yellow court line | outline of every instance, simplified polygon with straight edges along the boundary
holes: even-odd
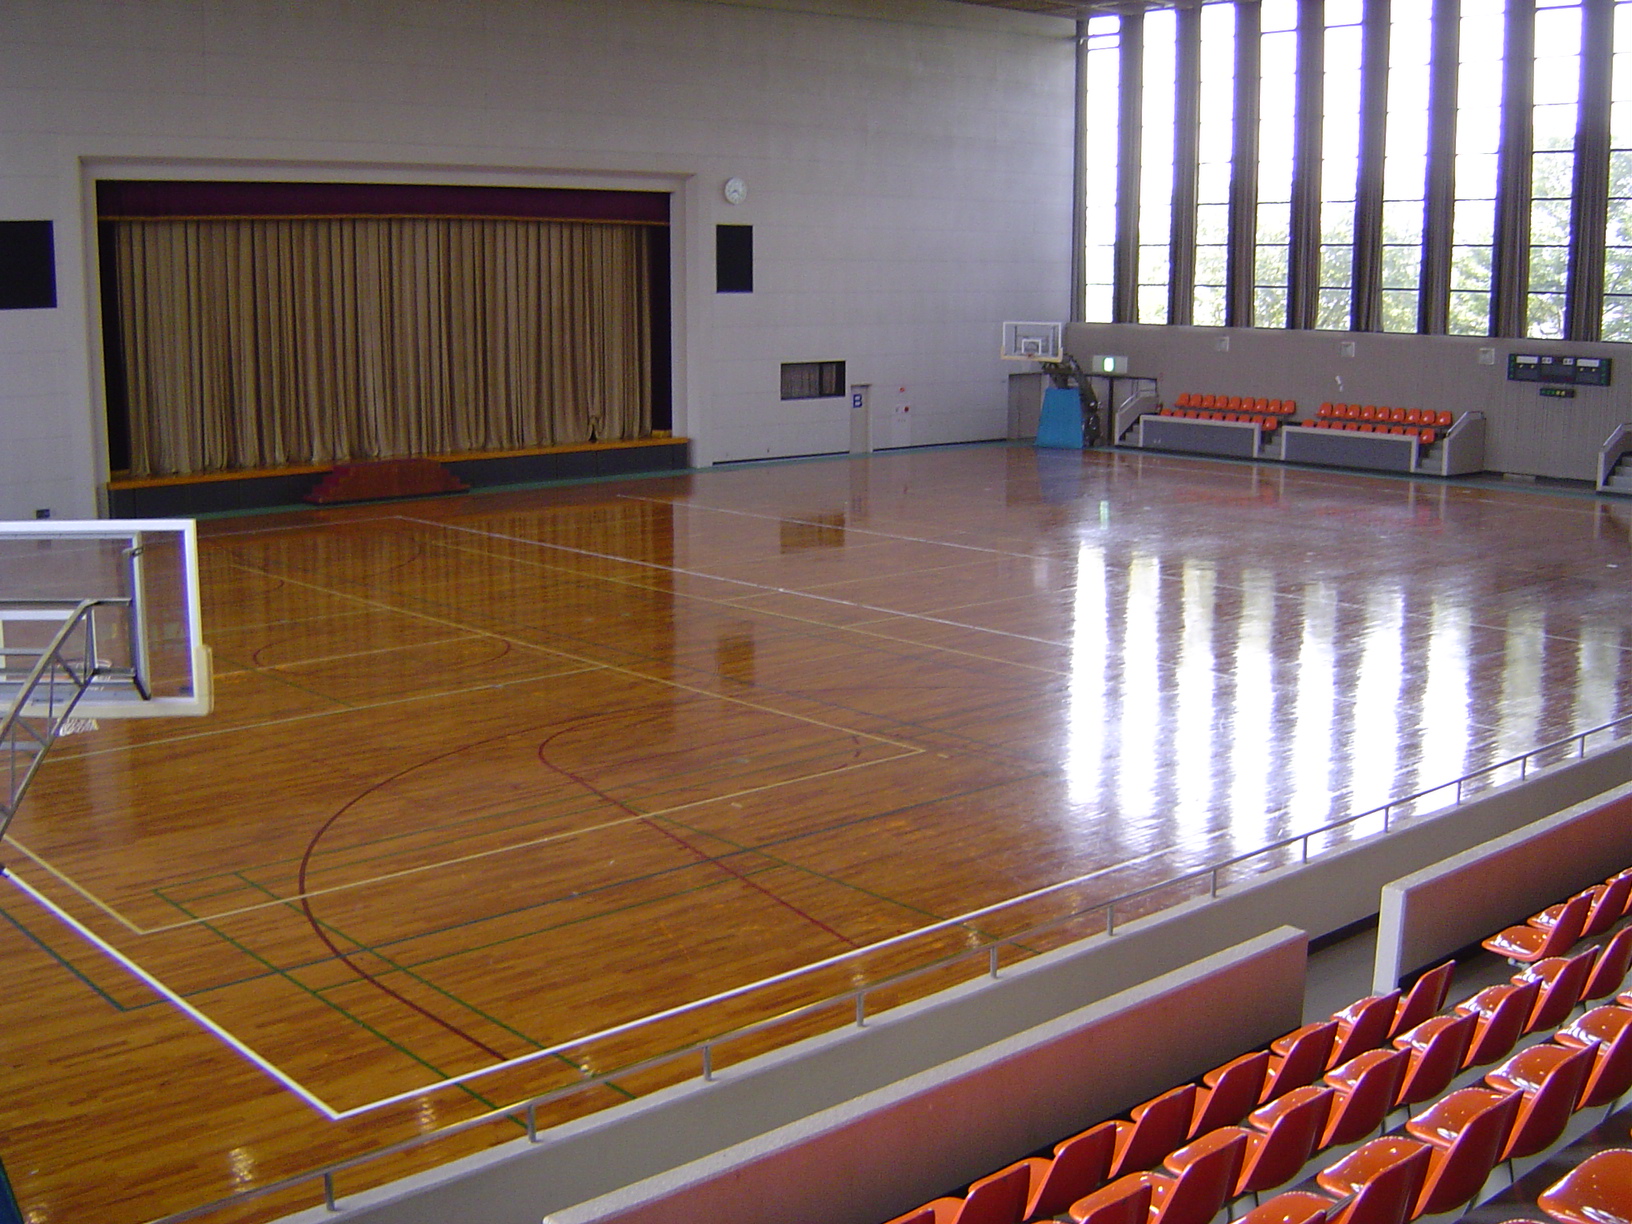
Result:
[[[474,692],[492,688],[507,687],[512,684],[530,682],[534,683],[555,678],[562,674],[579,674],[583,672],[600,670],[624,675],[638,681],[691,693],[706,699],[721,701],[775,717],[789,719],[845,735],[866,739],[901,750],[901,756],[920,755],[926,752],[924,748],[882,736],[752,702],[726,694],[713,692],[697,686],[650,676],[630,668],[599,662],[566,652],[514,640],[494,632],[470,627],[448,618],[434,616],[411,609],[399,608],[386,602],[344,592],[336,591],[302,580],[279,576],[272,571],[263,570],[239,561],[226,561],[227,564],[251,573],[261,573],[292,585],[325,592],[340,598],[365,606],[381,608],[450,628],[475,636],[510,642],[515,645],[536,650],[542,653],[584,664],[579,673],[557,673],[547,677],[530,677],[523,681],[506,682],[502,684],[474,686],[462,692]],[[130,751],[136,748],[152,746],[157,743],[172,743],[181,740],[202,738],[209,734],[229,734],[235,731],[245,731],[318,717],[357,712],[363,710],[380,708],[410,700],[432,699],[453,694],[449,693],[440,693],[365,706],[351,707],[340,710],[324,711],[235,728],[226,728],[216,732],[202,732],[187,736],[169,738],[148,744],[101,750],[78,755],[86,757],[108,753]],[[101,909],[113,916],[130,931],[137,934],[145,934],[174,928],[170,926],[149,929],[145,929],[131,922],[116,910],[76,883],[70,877],[47,864],[41,857],[25,850],[34,860],[44,866],[71,888]],[[401,520],[419,525],[425,521],[405,517]],[[772,785],[784,785],[804,779],[791,779],[786,782]],[[283,904],[285,900],[268,903],[268,905]],[[8,835],[7,839],[23,847]],[[184,927],[191,923],[175,924]],[[823,774],[815,774],[809,776],[818,777]],[[499,536],[495,538],[515,538]],[[488,533],[473,532],[480,535]]]
[[[67,886],[123,925],[130,932],[140,936],[161,934],[342,892],[351,891],[559,841],[599,833],[639,821],[664,818],[699,807],[731,801],[772,790],[910,758],[928,750],[919,749],[869,761],[853,763],[673,806],[529,839],[324,888],[295,893],[246,906],[200,915],[187,920],[150,927],[140,927],[22,844],[8,837],[16,847]]]
[[[445,644],[472,640],[485,635],[467,634],[379,648],[258,666],[230,668],[226,670],[214,669],[214,677],[249,675],[259,675],[288,669],[360,658],[406,650],[418,649]]]

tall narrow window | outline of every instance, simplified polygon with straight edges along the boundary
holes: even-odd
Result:
[[[1116,239],[1120,73],[1119,63],[1120,17],[1092,17],[1087,24],[1085,104],[1087,117],[1084,154],[1085,192],[1085,250],[1084,319],[1091,322],[1108,322],[1114,319],[1114,295]]]
[[[1531,234],[1527,335],[1561,340],[1565,334],[1565,295],[1570,238],[1571,197],[1574,174],[1574,147],[1579,101],[1582,18],[1579,0],[1538,0],[1535,20],[1534,149],[1532,165]]]
[[[1632,0],[1619,0],[1615,7],[1612,82],[1610,175],[1602,339],[1624,342],[1632,341]]]
[[[1491,325],[1492,252],[1495,222],[1498,155],[1502,130],[1503,36],[1507,0],[1463,0],[1461,19],[1455,168],[1456,196],[1454,211],[1449,329],[1452,333],[1487,335]]]
[[[1387,100],[1387,147],[1384,163],[1382,322],[1384,331],[1413,332],[1417,331],[1424,230],[1432,28],[1432,6],[1424,0],[1410,0],[1392,5],[1389,80]]]
[[[1174,83],[1176,70],[1177,24],[1174,12],[1168,10],[1148,13],[1144,23],[1144,53],[1143,70],[1140,211],[1138,230],[1138,322],[1167,323],[1169,257],[1174,179]]]
[[[1317,319],[1318,328],[1343,330],[1349,328],[1351,316],[1355,210],[1359,157],[1361,105],[1360,101],[1363,0],[1326,0],[1322,141],[1321,264]]]
[[[1293,115],[1296,109],[1297,0],[1264,0],[1262,7],[1258,203],[1254,277],[1256,326],[1285,327],[1287,319],[1290,225],[1294,153]]]
[[[1213,4],[1201,9],[1201,36],[1199,158],[1196,234],[1196,271],[1194,324],[1204,326],[1222,326],[1225,322],[1231,164],[1233,145],[1236,10],[1234,4]]]

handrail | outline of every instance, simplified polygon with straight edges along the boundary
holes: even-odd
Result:
[[[0,837],[5,834],[37,769],[64,722],[95,679],[98,671],[94,609],[101,604],[125,602],[117,599],[95,598],[80,600],[11,600],[11,606],[71,608],[58,631],[42,650],[0,724],[0,752],[4,753],[8,785],[5,797],[0,799]],[[45,709],[43,731],[32,725],[26,712],[43,686],[46,690]],[[69,660],[67,645],[83,623],[83,648],[78,659]],[[59,699],[59,682],[65,678],[68,694]]]
[[[1596,487],[1598,491],[1604,490],[1615,465],[1619,459],[1632,450],[1632,424],[1621,423],[1617,425],[1601,447],[1598,456],[1598,469]]]
[[[853,1008],[855,1027],[866,1026],[867,996],[971,959],[987,959],[987,976],[996,979],[1004,949],[1036,954],[1024,944],[1068,923],[1103,912],[1105,937],[1117,934],[1117,910],[1160,892],[1206,878],[1208,897],[1218,896],[1223,871],[1295,846],[1306,863],[1314,840],[1366,820],[1381,818],[1381,832],[1388,832],[1397,810],[1443,793],[1448,802],[1410,815],[1416,819],[1463,805],[1471,782],[1516,769],[1520,781],[1548,768],[1537,759],[1573,749],[1573,759],[1585,759],[1591,738],[1632,727],[1630,714],[1482,767],[1452,780],[1229,858],[1027,926],[1022,930],[815,1001],[798,1006],[512,1104],[354,1156],[158,1218],[149,1224],[178,1224],[270,1194],[320,1181],[327,1208],[338,1211],[335,1176],[505,1118],[525,1127],[529,1142],[539,1142],[538,1107],[633,1074],[696,1056],[700,1061],[699,1078],[713,1080],[715,1052],[720,1046],[823,1010]],[[1110,868],[1073,878],[900,935],[523,1056],[338,1115],[350,1117],[544,1057],[557,1054],[779,984],[913,939],[969,924],[976,919],[1080,884],[1118,869]]]

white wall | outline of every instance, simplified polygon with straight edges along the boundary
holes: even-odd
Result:
[[[1007,372],[995,354],[1003,318],[1062,318],[1068,311],[1073,54],[1070,23],[929,0],[523,0],[8,0],[0,8],[0,219],[51,219],[56,225],[59,304],[54,310],[0,311],[0,517],[90,516],[106,472],[94,254],[94,181],[100,177],[291,179],[629,187],[675,193],[676,429],[695,438],[695,462],[848,450],[848,400],[778,402],[780,361],[846,359],[850,382],[874,384],[876,405],[912,404],[907,437],[875,430],[875,444],[944,442],[1003,436]],[[755,225],[756,293],[713,293],[713,225],[726,222]],[[747,179],[749,201],[731,208],[718,189],[731,174]]]
[[[1082,361],[1097,353],[1129,356],[1129,373],[1159,378],[1162,401],[1170,403],[1181,392],[1295,399],[1302,419],[1313,415],[1323,401],[1485,413],[1488,421],[1485,464],[1490,471],[1595,482],[1598,450],[1617,423],[1632,423],[1632,346],[1614,343],[1586,343],[1469,337],[1076,323],[1068,329],[1067,348]],[[1611,387],[1578,387],[1574,399],[1542,398],[1539,384],[1507,381],[1507,358],[1516,352],[1608,358],[1615,362]]]

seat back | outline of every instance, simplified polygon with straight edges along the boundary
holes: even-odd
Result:
[[[1632,1089],[1632,1024],[1628,1024],[1609,1043],[1596,1047],[1595,1062],[1588,1076],[1577,1105],[1578,1109],[1610,1104]]]
[[[1313,1154],[1324,1131],[1336,1094],[1331,1088],[1309,1086],[1291,1091],[1282,1099],[1287,1105],[1256,1144],[1250,1143],[1233,1194],[1255,1193],[1285,1185],[1296,1176]]]
[[[1183,1171],[1174,1177],[1158,1211],[1153,1212],[1149,1224],[1207,1224],[1230,1197],[1241,1167],[1246,1143],[1245,1135],[1235,1128],[1227,1128],[1199,1139],[1185,1148],[1186,1160]]]
[[[1263,1101],[1272,1100],[1292,1089],[1310,1084],[1326,1069],[1329,1055],[1339,1030],[1339,1022],[1334,1019],[1321,1024],[1307,1027],[1288,1049],[1283,1058],[1271,1060],[1270,1074],[1264,1090]]]
[[[1114,1122],[1105,1122],[1063,1141],[1055,1147],[1052,1159],[1032,1190],[1025,1218],[1061,1215],[1071,1203],[1097,1189],[1107,1180],[1114,1151],[1116,1134]]]
[[[1599,934],[1606,930],[1625,914],[1629,895],[1632,890],[1632,877],[1618,874],[1605,883],[1595,896],[1584,924],[1581,937],[1586,938]]]
[[[1542,987],[1541,979],[1532,979],[1521,984],[1495,988],[1502,992],[1499,1001],[1478,1024],[1476,1034],[1463,1063],[1464,1067],[1487,1066],[1498,1062],[1511,1052],[1524,1031]]]
[[[1433,1164],[1413,1211],[1413,1215],[1437,1214],[1465,1204],[1475,1197],[1494,1167],[1508,1139],[1523,1094],[1517,1090],[1500,1096],[1468,1120],[1449,1146]]]
[[[1331,1224],[1405,1224],[1425,1182],[1431,1159],[1431,1149],[1425,1145],[1417,1145],[1397,1161],[1376,1174],[1360,1188],[1339,1213],[1331,1217]]]
[[[1619,931],[1604,945],[1594,963],[1581,991],[1581,1001],[1607,998],[1619,989],[1632,963],[1632,925]],[[1632,877],[1626,877],[1626,883],[1632,887]]]
[[[1117,1125],[1117,1142],[1110,1176],[1114,1178],[1129,1172],[1150,1169],[1188,1139],[1190,1121],[1193,1116],[1197,1091],[1195,1084],[1186,1084],[1162,1094],[1145,1103],[1134,1122]]]
[[[1338,1037],[1327,1065],[1333,1067],[1345,1063],[1362,1052],[1380,1047],[1387,1041],[1400,999],[1400,991],[1393,991],[1386,994],[1372,996],[1357,1002],[1339,1014],[1340,1026]]]
[[[1570,898],[1560,912],[1558,920],[1550,930],[1541,950],[1533,960],[1561,954],[1576,943],[1582,936],[1586,920],[1594,898],[1591,892],[1587,891]]]
[[[1524,1097],[1500,1159],[1513,1159],[1533,1155],[1550,1147],[1562,1134],[1581,1096],[1589,1072],[1593,1066],[1596,1050],[1592,1045],[1575,1050],[1566,1058],[1554,1065],[1535,1092]]]
[[[1580,999],[1587,977],[1597,956],[1597,948],[1587,948],[1582,952],[1566,960],[1555,975],[1544,986],[1526,1026],[1526,1032],[1531,1033],[1554,1028],[1563,1022]]]
[[[1441,1094],[1463,1065],[1479,1018],[1475,1013],[1466,1013],[1440,1026],[1420,1048],[1411,1051],[1411,1062],[1400,1088],[1395,1105],[1409,1105],[1428,1100]]]
[[[1263,1203],[1236,1220],[1232,1224],[1326,1224],[1328,1207],[1335,1208],[1335,1204],[1326,1203],[1317,1195],[1299,1192],[1280,1195]]]
[[[1152,1194],[1152,1184],[1147,1178],[1129,1177],[1093,1195],[1093,1205],[1083,1208],[1073,1205],[1071,1209],[1072,1218],[1079,1224],[1147,1224]]]
[[[1266,1080],[1270,1059],[1270,1051],[1264,1050],[1241,1056],[1222,1065],[1212,1087],[1199,1090],[1195,1114],[1186,1138],[1193,1138],[1219,1127],[1233,1125],[1241,1121],[1258,1103]]]
[[[1378,1057],[1361,1055],[1371,1061],[1353,1080],[1353,1088],[1335,1101],[1326,1131],[1321,1140],[1322,1148],[1357,1142],[1380,1128],[1394,1104],[1410,1060],[1409,1050],[1391,1050]]]
[[[1451,960],[1424,971],[1416,980],[1405,997],[1401,1000],[1392,1025],[1387,1035],[1390,1039],[1413,1028],[1441,1010],[1448,994],[1455,968],[1455,961]]]
[[[1018,1224],[1025,1217],[1029,1188],[1029,1171],[1024,1164],[1016,1164],[972,1183],[960,1209],[954,1217],[955,1224]]]

